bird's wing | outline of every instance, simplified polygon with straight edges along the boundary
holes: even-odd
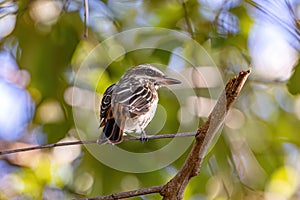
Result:
[[[153,92],[150,87],[144,86],[140,86],[136,88],[136,89],[133,93],[131,98],[129,100],[129,105],[128,110],[130,114],[130,117],[133,117],[137,115],[142,115],[146,113],[150,110],[151,104],[153,101],[155,97],[156,91]]]
[[[112,93],[115,87],[115,84],[113,84],[107,88],[104,94],[101,102],[100,111],[100,127],[104,126],[106,122],[107,118],[108,120],[109,115],[108,115],[111,109],[111,105]]]
[[[123,130],[124,128],[126,117],[125,119],[123,106],[121,104],[115,103],[113,109],[111,104],[113,92],[116,86],[113,83],[105,92],[101,103],[100,116],[101,121],[100,123],[100,127],[104,126],[102,135],[100,137],[98,141],[99,145],[100,144],[108,142],[116,144],[122,141]]]
[[[153,88],[149,85],[142,85],[139,83],[131,83],[131,85],[126,84],[118,85],[116,87],[113,93],[112,101],[118,103],[123,106],[122,107],[123,112],[127,117],[131,117],[132,118],[136,116],[145,114],[146,113],[150,110],[150,106],[153,101],[156,97],[154,96],[157,94],[154,88]]]
[[[123,115],[123,110],[122,105],[120,105],[116,103],[114,107],[114,109],[110,109],[108,115],[106,122],[104,126],[102,135],[100,139],[101,143],[109,141],[111,143],[112,143],[116,144],[121,142],[122,140],[123,132],[125,124],[126,118],[124,114]]]

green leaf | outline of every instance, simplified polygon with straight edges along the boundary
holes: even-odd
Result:
[[[300,93],[300,81],[299,83],[300,79],[300,63],[298,60],[298,64],[295,67],[294,72],[292,76],[288,82],[287,84],[288,90],[291,94],[296,95]]]

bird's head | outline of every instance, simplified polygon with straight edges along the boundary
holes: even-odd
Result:
[[[175,84],[179,84],[182,82],[176,79],[172,78],[171,78],[166,75],[162,72],[153,66],[149,64],[142,64],[128,70],[125,75],[134,76],[134,78],[143,81],[149,81],[154,84],[154,85],[157,89],[163,86]]]

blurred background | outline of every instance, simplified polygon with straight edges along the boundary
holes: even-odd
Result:
[[[146,1],[88,0],[89,8],[87,27],[89,36],[84,37],[84,0],[0,0],[0,142],[1,150],[13,149],[36,145],[83,139],[96,139],[101,132],[98,128],[99,103],[106,88],[117,81],[127,68],[143,63],[158,63],[161,69],[169,69],[184,77],[193,90],[187,94],[184,87],[178,89],[184,101],[183,105],[178,102],[173,92],[164,88],[160,93],[160,106],[154,120],[146,131],[150,133],[176,133],[180,124],[184,124],[183,132],[191,128],[190,123],[202,123],[209,113],[225,82],[240,71],[251,67],[253,72],[237,101],[229,112],[220,136],[203,163],[200,174],[191,181],[185,192],[185,199],[300,199],[300,95],[300,68],[299,64],[300,34],[299,28],[300,0],[268,0],[262,1],[236,0]],[[68,146],[57,148],[0,156],[0,199],[67,199],[97,196],[117,192],[164,184],[179,170],[187,155],[187,151],[165,168],[145,173],[128,173],[111,168],[98,161],[84,146]],[[169,52],[160,49],[138,50],[124,53],[123,41],[113,39],[109,47],[109,55],[115,59],[107,65],[103,64],[106,57],[99,51],[91,55],[91,51],[109,37],[127,30],[142,27],[157,27],[177,31],[191,38],[202,46],[200,53],[189,40],[178,40],[160,41],[161,46],[168,46]],[[170,140],[150,141],[145,144],[137,142],[129,142],[119,145],[124,150],[138,152],[148,152],[159,149],[171,141]],[[130,38],[133,45],[137,46],[143,41],[150,38],[146,35],[137,35]],[[158,194],[139,197],[133,199],[160,199]],[[88,67],[79,77],[77,75],[84,61]],[[193,61],[188,63],[183,57]],[[159,125],[162,118],[165,123]]]

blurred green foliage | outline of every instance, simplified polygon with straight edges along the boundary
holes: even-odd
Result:
[[[296,95],[300,93],[300,87],[298,83],[298,81],[300,78],[300,73],[299,69],[300,71],[299,62],[295,68],[295,70],[287,85],[288,87],[289,92],[294,95]]]

